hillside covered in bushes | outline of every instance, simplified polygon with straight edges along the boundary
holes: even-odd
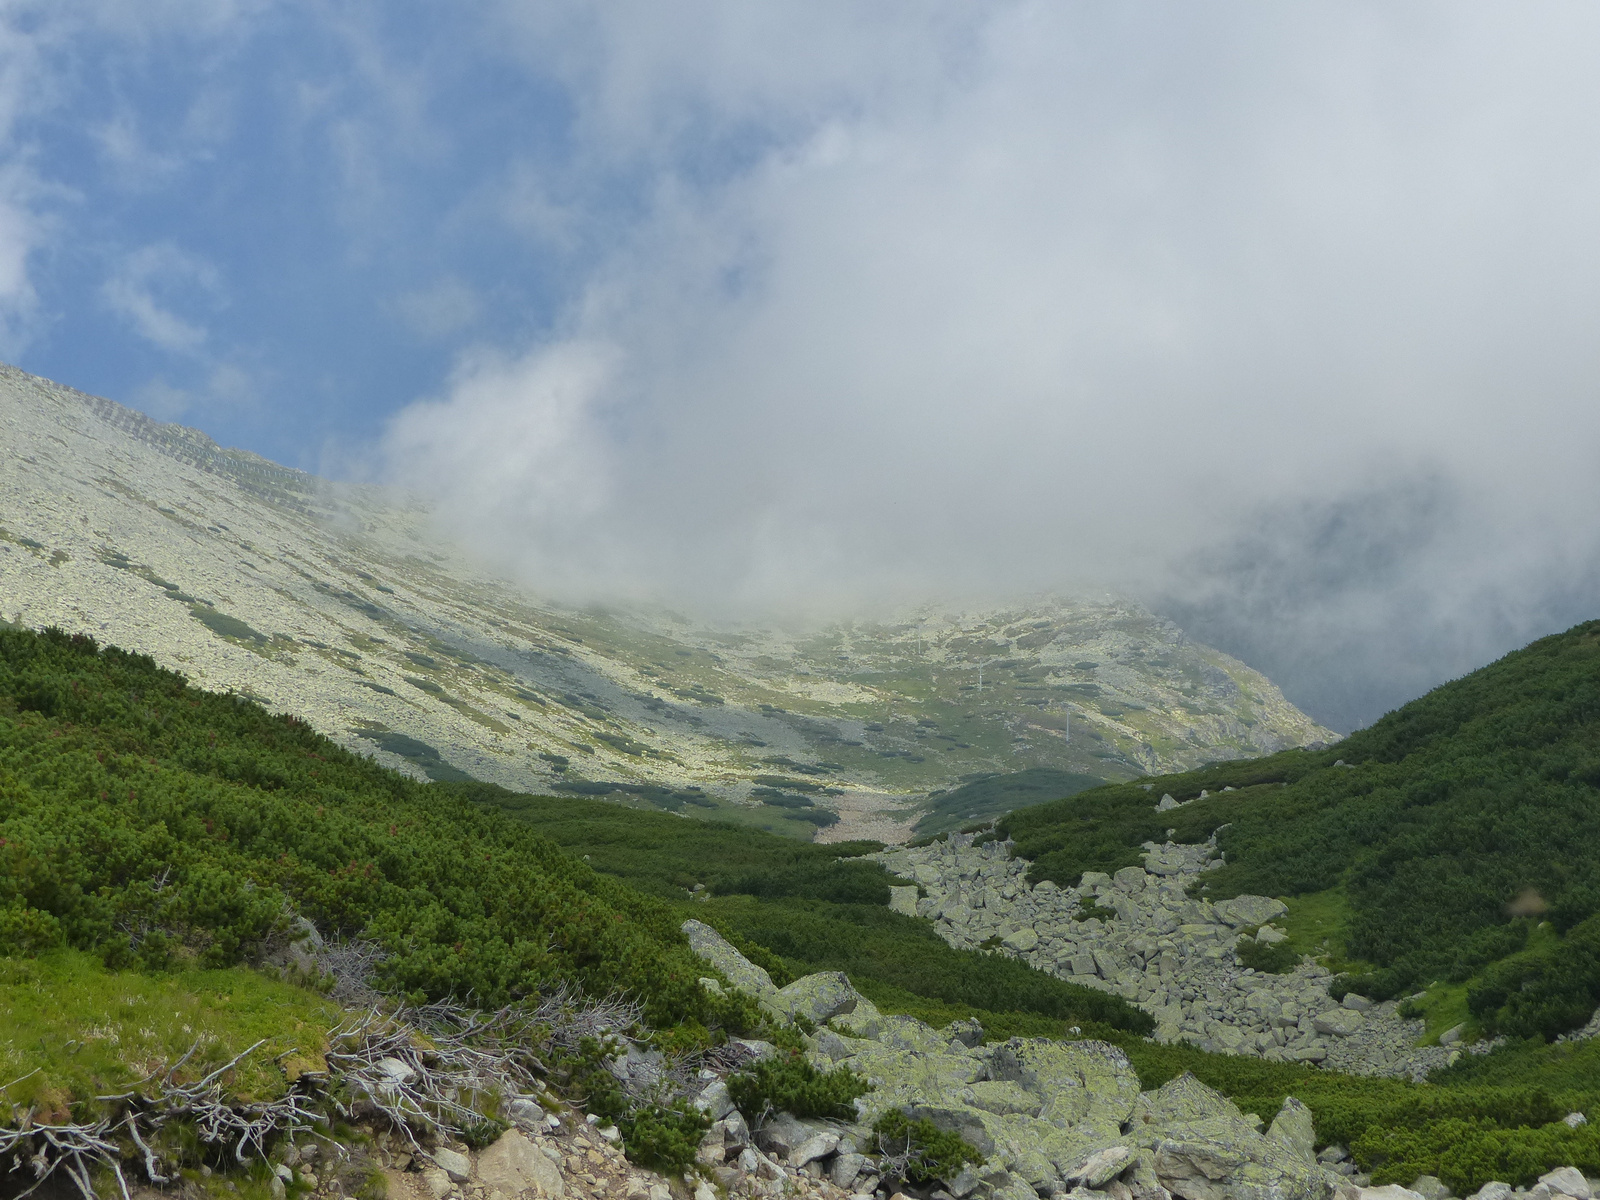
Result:
[[[1112,870],[1138,862],[1146,840],[1202,841],[1215,832],[1226,864],[1206,876],[1205,895],[1215,900],[1246,893],[1317,899],[1320,911],[1337,913],[1333,950],[1348,972],[1344,986],[1378,998],[1408,995],[1435,982],[1466,986],[1468,1008],[1487,1033],[1551,1037],[1586,1022],[1600,1000],[1600,745],[1600,621],[1537,642],[1418,699],[1324,752],[1294,751],[1091,791],[1007,815],[999,825],[1039,877],[1074,884],[1084,870]],[[1158,812],[1161,796],[1170,795],[1180,806]]]
[[[1465,1183],[1497,1173],[1522,1177],[1562,1161],[1600,1168],[1600,1141],[1558,1123],[1567,1110],[1600,1107],[1595,1042],[1545,1048],[1529,1042],[1451,1070],[1433,1086],[1371,1079],[1145,1041],[1151,1018],[1116,997],[1059,980],[1005,955],[951,949],[921,922],[888,910],[888,879],[865,843],[825,846],[584,799],[525,796],[475,782],[418,783],[340,749],[291,716],[273,715],[241,697],[203,692],[144,658],[56,632],[0,631],[0,1006],[34,1039],[6,1059],[18,1075],[43,1066],[21,1092],[66,1112],[78,1090],[105,1086],[110,1051],[98,1041],[87,1058],[74,1049],[78,1026],[128,1027],[158,1060],[179,1053],[192,1025],[229,1030],[231,1052],[285,1024],[271,1044],[316,1053],[313,1032],[334,1018],[322,995],[249,968],[306,917],[328,936],[367,939],[384,952],[373,983],[395,997],[495,1005],[574,983],[595,996],[621,991],[639,1000],[662,1045],[702,1046],[760,1026],[748,1001],[699,986],[707,966],[690,952],[679,927],[691,915],[718,928],[779,983],[819,969],[840,969],[885,1012],[913,1014],[935,1025],[974,1016],[988,1036],[1100,1037],[1124,1048],[1147,1089],[1189,1070],[1254,1112],[1273,1111],[1290,1094],[1310,1104],[1322,1141],[1342,1140],[1381,1178],[1408,1179],[1425,1170]],[[1155,815],[1150,792],[1134,788],[1083,793],[1076,836],[1063,836],[1056,804],[1011,816],[1019,840],[1060,837],[1041,870],[1113,864]],[[1172,789],[1238,787],[1156,817],[1205,838],[1213,799],[1236,820],[1245,799],[1289,794],[1298,781],[1338,783],[1384,767],[1336,768],[1314,755],[1289,755],[1165,780]],[[172,1018],[110,1011],[137,1002]],[[1271,788],[1250,772],[1284,772]],[[1535,950],[1558,934],[1529,935]],[[1249,868],[1237,849],[1228,871]]]

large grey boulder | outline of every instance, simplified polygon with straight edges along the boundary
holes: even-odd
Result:
[[[1361,1013],[1350,1009],[1335,1008],[1317,1015],[1313,1020],[1313,1025],[1317,1033],[1340,1037],[1349,1037],[1361,1028],[1365,1020]]]
[[[1219,901],[1214,904],[1213,911],[1216,918],[1235,928],[1263,925],[1288,913],[1287,905],[1278,900],[1260,896],[1243,895],[1232,899]]]
[[[511,1130],[502,1135],[496,1142],[480,1153],[477,1165],[477,1182],[488,1192],[498,1191],[511,1200],[562,1200],[564,1189],[562,1174],[552,1161],[530,1140],[518,1130]]]
[[[891,911],[913,917],[917,916],[918,887],[913,886],[891,886],[889,907]]]
[[[1267,1131],[1267,1136],[1282,1144],[1297,1156],[1310,1160],[1315,1160],[1315,1134],[1312,1114],[1308,1107],[1293,1096],[1286,1098]]]
[[[1132,1110],[1139,1093],[1138,1078],[1125,1054],[1119,1048],[1101,1041],[1056,1042],[1045,1039],[1014,1038],[994,1049],[989,1068],[994,1079],[1014,1082],[1041,1099],[1038,1117],[1060,1128],[1116,1136]]]
[[[1151,1151],[1160,1185],[1184,1200],[1325,1200],[1330,1190],[1324,1173],[1309,1152],[1301,1153],[1302,1139],[1297,1146],[1264,1134],[1227,1099],[1187,1073],[1153,1092],[1141,1094],[1133,1112],[1128,1136],[1131,1144]],[[1279,1132],[1286,1135],[1298,1116],[1287,1117]]]
[[[805,976],[793,982],[766,998],[771,1006],[784,1015],[791,1017],[803,1017],[815,1024],[822,1025],[833,1017],[853,1013],[860,999],[844,972],[830,971]]]
[[[825,1127],[820,1124],[806,1122],[788,1113],[778,1113],[765,1122],[755,1133],[756,1144],[763,1150],[777,1158],[787,1159],[817,1134],[823,1132]]]
[[[768,973],[748,960],[708,924],[689,918],[681,927],[695,953],[708,962],[726,978],[739,991],[758,1000],[768,1000],[779,991]]]
[[[1592,1190],[1584,1175],[1574,1167],[1567,1166],[1559,1168],[1539,1177],[1539,1182],[1546,1185],[1552,1193],[1573,1197],[1576,1200],[1591,1200]]]

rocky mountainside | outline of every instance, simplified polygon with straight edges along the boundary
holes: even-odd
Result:
[[[142,651],[211,688],[228,688],[300,714],[341,743],[428,778],[475,777],[519,790],[591,793],[808,835],[902,837],[931,795],[982,775],[1040,766],[1113,780],[1331,739],[1262,676],[1124,599],[1049,600],[985,611],[919,610],[894,620],[798,631],[712,628],[668,613],[566,609],[492,577],[431,534],[428,512],[405,498],[373,488],[341,486],[217,444],[202,434],[6,367],[0,369],[0,497],[0,617],[33,626],[53,624]]]

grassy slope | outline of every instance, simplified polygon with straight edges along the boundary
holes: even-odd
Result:
[[[338,1007],[313,992],[246,969],[186,969],[154,976],[136,971],[108,971],[97,957],[71,950],[55,950],[36,959],[0,957],[0,1077],[13,1081],[0,1095],[4,1104],[35,1108],[42,1120],[65,1119],[72,1099],[123,1091],[161,1065],[176,1062],[199,1041],[201,1047],[188,1061],[201,1072],[227,1062],[260,1040],[267,1044],[243,1062],[230,1080],[233,1092],[244,1098],[270,1098],[301,1070],[322,1070],[326,1032],[340,1020]]]
[[[291,717],[272,716],[247,701],[194,689],[143,657],[97,648],[87,639],[0,630],[0,954],[67,946],[96,953],[111,966],[230,966],[245,959],[297,909],[329,931],[369,937],[389,951],[383,979],[391,989],[426,996],[470,993],[493,1003],[567,976],[599,992],[621,987],[641,994],[658,1024],[738,1019],[695,983],[701,971],[668,907],[602,875],[513,820],[446,796],[340,749]]]

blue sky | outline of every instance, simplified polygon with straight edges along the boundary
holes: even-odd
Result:
[[[405,484],[431,497],[443,531],[540,590],[572,598],[665,600],[714,612],[858,613],[929,598],[986,600],[1083,586],[1131,590],[1267,670],[1322,719],[1346,726],[1538,634],[1594,614],[1600,578],[1600,114],[1600,9],[1564,0],[1529,3],[962,2],[421,0],[0,0],[0,353],[20,366],[306,469]]]
[[[497,52],[488,30],[457,19],[453,5],[422,4],[151,5],[142,17],[112,16],[113,6],[19,8],[10,18],[8,71],[22,77],[10,100],[9,159],[23,178],[12,186],[32,225],[26,292],[8,320],[6,354],[25,368],[162,415],[201,425],[220,439],[315,469],[326,450],[360,447],[386,413],[442,385],[455,355],[467,342],[523,343],[551,326],[583,248],[556,247],[517,223],[510,191],[523,164],[554,174],[570,156],[571,105],[560,89]]]

